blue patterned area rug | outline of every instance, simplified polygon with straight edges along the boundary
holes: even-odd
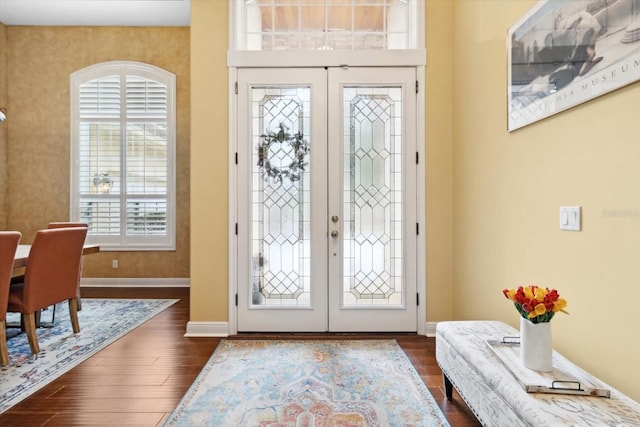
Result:
[[[165,426],[251,426],[274,427],[312,426],[319,427],[337,426],[344,427],[367,426],[448,426],[446,419],[411,363],[395,340],[223,340],[177,407],[166,421]]]
[[[41,351],[36,358],[32,356],[26,334],[20,333],[18,329],[8,329],[7,333],[9,337],[15,332],[19,334],[8,339],[9,365],[0,369],[0,414],[8,409],[129,332],[178,301],[173,299],[82,299],[82,309],[78,314],[81,331],[74,336],[69,316],[68,302],[57,304],[53,327],[37,329],[38,339]],[[19,323],[19,314],[9,313],[7,317],[7,323]],[[42,321],[47,323],[51,318],[52,308],[43,312]]]

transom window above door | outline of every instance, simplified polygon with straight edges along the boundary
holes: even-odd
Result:
[[[311,50],[377,50],[414,49],[418,48],[418,34],[419,0],[231,0],[231,7],[235,14],[235,50],[242,51]]]

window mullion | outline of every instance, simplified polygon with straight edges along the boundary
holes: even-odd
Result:
[[[120,137],[120,185],[120,228],[121,242],[122,246],[126,246],[127,242],[127,201],[128,196],[127,191],[127,154],[127,75],[125,71],[121,75],[122,86],[121,84],[120,120],[120,126],[121,130]]]

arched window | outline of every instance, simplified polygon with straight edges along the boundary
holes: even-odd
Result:
[[[75,72],[71,76],[71,220],[89,223],[88,242],[100,244],[103,250],[175,250],[175,74],[148,64],[126,61],[114,61],[93,65]]]

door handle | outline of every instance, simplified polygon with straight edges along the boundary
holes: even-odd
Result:
[[[337,223],[339,219],[340,218],[336,215],[334,215],[331,217],[331,221],[335,223]]]
[[[331,234],[331,237],[336,238],[337,238],[339,234],[338,230],[332,230],[330,234]]]

